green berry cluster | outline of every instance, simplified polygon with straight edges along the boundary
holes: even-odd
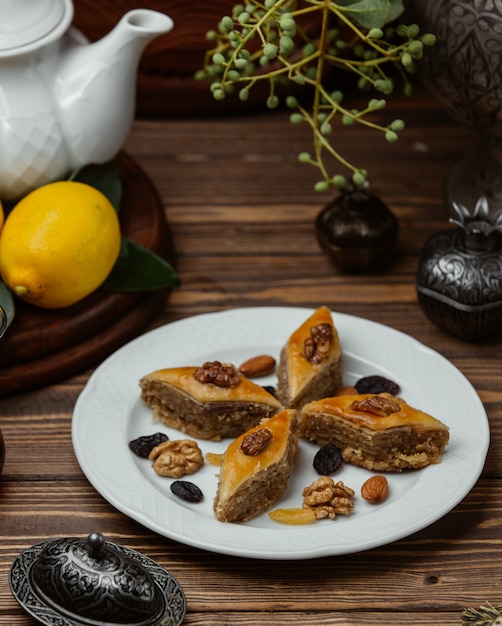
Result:
[[[223,16],[216,30],[206,34],[213,47],[207,52],[203,69],[196,74],[197,79],[210,79],[212,94],[216,100],[222,100],[237,90],[239,98],[244,102],[257,82],[267,81],[269,86],[266,104],[271,110],[282,104],[277,92],[279,86],[291,83],[312,87],[313,97],[306,106],[294,95],[283,96],[285,105],[291,110],[292,124],[306,123],[311,127],[314,151],[299,153],[299,160],[317,167],[322,177],[314,187],[319,191],[347,185],[347,175],[356,186],[364,185],[368,176],[367,171],[349,162],[332,144],[335,124],[339,122],[344,125],[362,124],[382,133],[388,141],[395,142],[405,124],[399,118],[384,126],[371,121],[371,114],[384,108],[395,87],[396,78],[403,81],[405,94],[411,94],[412,87],[409,78],[416,70],[417,62],[422,58],[424,47],[436,43],[433,34],[421,34],[418,25],[392,25],[403,10],[402,0],[249,0],[244,4],[234,5],[231,15]],[[332,86],[335,74],[330,68],[347,71],[355,75],[359,89],[374,92],[363,109],[352,108],[344,103],[344,93]],[[330,174],[327,164],[328,159],[336,162],[345,174]],[[304,25],[316,23],[314,31]]]

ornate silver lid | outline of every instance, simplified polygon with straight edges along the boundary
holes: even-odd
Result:
[[[100,533],[93,533],[85,540],[74,538],[64,538],[35,545],[18,556],[11,567],[10,582],[12,593],[26,612],[43,624],[63,626],[177,626],[182,623],[186,612],[186,603],[183,591],[173,576],[153,561],[140,553],[106,541]]]

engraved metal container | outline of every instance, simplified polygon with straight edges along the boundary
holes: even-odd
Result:
[[[41,623],[52,626],[131,626],[177,626],[182,623],[186,612],[186,603],[183,591],[173,576],[153,561],[140,553],[106,541],[100,533],[92,533],[86,540],[75,538],[63,538],[36,545],[20,554],[11,566],[10,581],[12,593],[25,611]]]
[[[448,333],[469,341],[483,340],[498,335],[502,329],[502,212],[489,212],[487,199],[483,197],[478,202],[472,216],[463,206],[456,204],[454,208],[459,216],[459,220],[452,220],[458,227],[435,233],[428,239],[423,248],[416,279],[418,302],[428,318]]]

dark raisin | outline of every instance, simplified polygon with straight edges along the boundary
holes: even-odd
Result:
[[[152,435],[138,437],[138,438],[129,442],[129,447],[132,452],[138,456],[146,459],[153,448],[168,440],[168,436],[159,432]]]
[[[342,461],[341,453],[335,445],[331,444],[326,444],[320,448],[314,456],[313,465],[318,474],[326,476],[335,473],[340,468]]]
[[[263,386],[262,388],[267,392],[273,396],[275,397],[276,393],[276,390],[274,386]]]
[[[387,392],[393,395],[397,395],[401,389],[398,384],[382,376],[377,375],[373,375],[362,378],[356,382],[355,386],[359,394],[364,394],[368,393],[375,394]]]
[[[193,483],[187,481],[179,480],[175,480],[170,486],[171,491],[176,495],[186,501],[191,502],[200,502],[203,498],[203,494],[199,487]]]

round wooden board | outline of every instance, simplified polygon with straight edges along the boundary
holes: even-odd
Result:
[[[96,364],[139,333],[161,308],[165,299],[166,290],[141,293],[117,293],[98,290],[78,303],[65,309],[49,310],[37,308],[16,300],[16,315],[6,334],[0,341],[0,396],[27,390],[49,384],[68,377]],[[161,256],[174,265],[174,253],[162,205],[154,186],[139,165],[125,153],[121,153],[118,158],[119,172],[123,188],[120,216],[123,234],[137,243]]]

